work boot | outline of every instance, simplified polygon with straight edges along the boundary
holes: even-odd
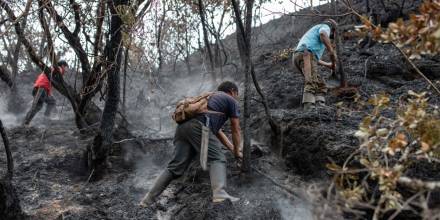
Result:
[[[307,111],[309,110],[313,110],[315,107],[315,95],[309,92],[304,92],[303,95],[302,104],[303,102],[303,110]]]
[[[211,186],[213,193],[213,202],[216,203],[222,202],[228,199],[232,202],[235,202],[239,200],[239,198],[234,197],[230,195],[225,191],[226,183],[226,167],[225,163],[212,163],[210,166],[210,172]]]
[[[317,107],[323,108],[327,107],[324,101],[317,101],[316,104]]]
[[[155,182],[153,186],[150,190],[144,197],[140,203],[139,205],[142,207],[147,207],[153,204],[155,200],[166,188],[174,178],[171,172],[166,169],[159,175],[159,176],[155,181]]]
[[[307,103],[303,103],[303,110],[306,111],[314,110],[315,108],[315,103],[305,102]]]
[[[325,103],[325,98],[324,94],[317,94],[315,97],[316,103],[316,107],[323,108],[327,107]]]

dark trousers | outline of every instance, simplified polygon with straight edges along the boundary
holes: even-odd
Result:
[[[174,140],[175,150],[173,159],[168,163],[167,169],[176,177],[183,175],[185,171],[194,158],[195,159],[199,160],[201,144],[202,128],[202,123],[196,119],[192,119],[188,121],[178,125],[175,133]],[[222,150],[222,145],[215,135],[211,131],[209,135],[208,158],[208,163],[218,162],[222,163],[226,163],[226,158]]]
[[[34,97],[31,109],[30,109],[25,118],[25,120],[24,124],[29,124],[33,118],[42,108],[44,103],[46,103],[46,110],[44,114],[45,116],[49,116],[56,104],[56,100],[51,96],[47,94],[47,93],[44,89],[39,87],[35,87],[32,92],[33,97]]]

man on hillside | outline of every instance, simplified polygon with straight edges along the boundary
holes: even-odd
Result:
[[[238,97],[238,87],[232,82],[226,81],[218,86],[218,91],[209,97],[208,104],[208,108],[209,112],[201,114],[193,118],[178,125],[174,136],[175,154],[173,158],[169,163],[167,167],[156,180],[153,186],[141,201],[140,205],[146,207],[152,204],[159,195],[163,192],[173,179],[177,178],[183,175],[188,166],[196,155],[200,155],[202,138],[202,130],[203,125],[207,125],[210,129],[207,154],[207,161],[209,165],[210,178],[213,195],[213,202],[221,202],[226,200],[236,201],[240,199],[229,195],[225,190],[226,184],[226,159],[221,147],[221,143],[231,151],[237,159],[242,158],[240,147],[241,138],[240,133],[241,132],[239,118],[239,105],[236,100]],[[232,133],[232,144],[228,138],[221,129],[228,119],[230,120]]]
[[[337,25],[337,23],[332,19],[328,19],[322,23],[314,26],[305,33],[300,40],[295,50],[293,60],[296,67],[304,75],[305,81],[302,101],[304,110],[315,109],[315,104],[319,106],[325,106],[325,95],[327,91],[326,84],[318,72],[317,64],[325,66],[331,69],[335,70],[337,57],[336,58],[336,53],[331,43],[330,39],[333,39]],[[326,48],[330,52],[331,63],[322,61],[321,58]]]
[[[44,103],[46,103],[46,109],[44,114],[46,117],[49,116],[52,110],[56,106],[56,101],[53,97],[51,92],[52,88],[51,82],[44,72],[41,72],[34,83],[34,87],[32,93],[33,97],[34,97],[31,109],[30,109],[25,118],[24,122],[24,126],[28,126],[33,118],[42,108]],[[63,75],[68,67],[67,62],[62,60],[57,63],[58,72]],[[54,71],[52,68],[52,72]]]

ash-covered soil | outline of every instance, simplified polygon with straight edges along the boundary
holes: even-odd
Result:
[[[211,203],[211,194],[208,174],[203,172],[197,167],[191,168],[186,176],[172,183],[154,207],[150,208],[140,208],[138,204],[141,198],[151,185],[154,179],[171,156],[173,147],[170,139],[144,140],[146,149],[125,149],[115,145],[111,156],[112,168],[103,180],[89,183],[83,153],[93,136],[79,134],[74,127],[73,119],[64,120],[53,120],[40,127],[25,128],[21,127],[12,128],[8,131],[15,162],[15,171],[13,181],[24,211],[33,219],[223,219],[311,219],[311,209],[305,200],[292,195],[273,185],[269,180],[257,175],[244,180],[230,157],[228,178],[230,193],[241,198],[239,202],[232,204],[227,202],[215,205]],[[296,181],[296,186],[303,184],[298,177],[277,174],[272,158],[265,147],[256,143],[254,167],[277,177],[277,181],[284,183]],[[5,167],[3,157],[0,166]],[[0,153],[4,155],[3,148]]]

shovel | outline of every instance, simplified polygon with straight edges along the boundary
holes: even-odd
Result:
[[[327,79],[325,83],[326,83],[327,88],[332,89],[339,87],[341,83],[340,82],[339,77],[338,79],[336,72],[332,70],[331,76]]]

